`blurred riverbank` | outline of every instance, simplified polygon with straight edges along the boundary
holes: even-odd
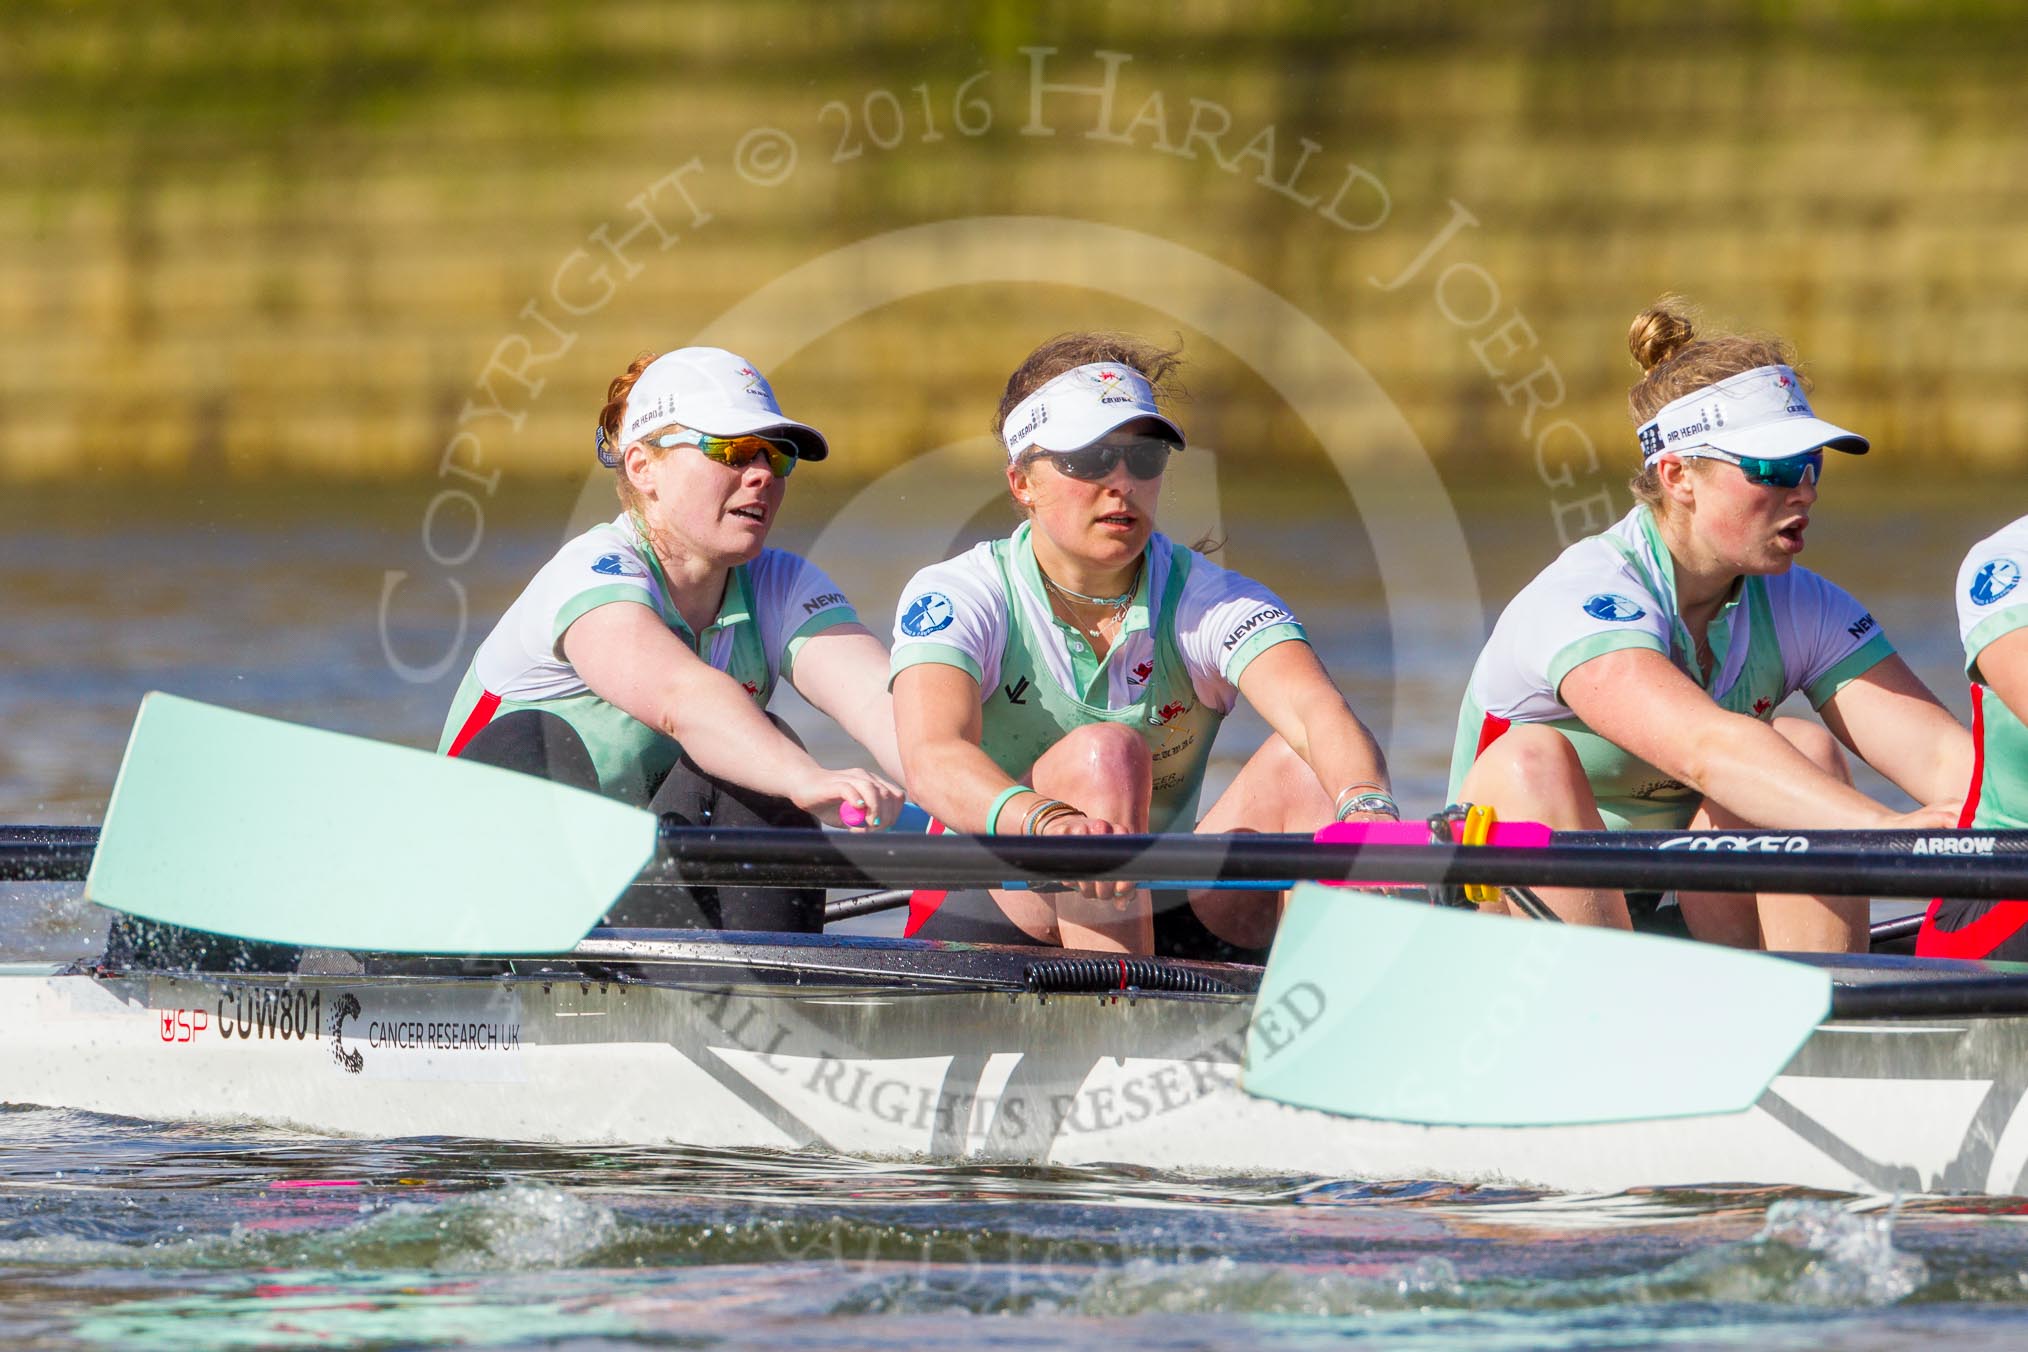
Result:
[[[762,363],[790,408],[813,411],[854,462],[878,470],[982,430],[1008,369],[1042,335],[1097,325],[1182,337],[1192,354],[1192,433],[1247,455],[1315,437],[1360,463],[1414,453],[1499,474],[1584,472],[1588,441],[1622,425],[1628,318],[1665,289],[1706,302],[1714,319],[1785,332],[1817,371],[1823,408],[1912,460],[1964,468],[2018,466],[2028,445],[2028,244],[2022,236],[2028,95],[2014,68],[2018,12],[1999,4],[1727,5],[1671,17],[1637,6],[1196,5],[1184,7],[994,3],[578,5],[533,0],[438,12],[385,0],[324,11],[185,1],[140,9],[23,3],[0,15],[0,479],[70,479],[84,465],[218,478],[292,472],[375,480],[441,472],[458,485],[582,464],[603,386],[638,350],[717,340]],[[1371,388],[1350,389],[1340,359],[1358,364]]]

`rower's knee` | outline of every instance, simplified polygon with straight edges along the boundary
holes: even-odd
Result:
[[[1124,724],[1107,722],[1084,725],[1069,731],[1054,748],[1069,765],[1083,769],[1088,773],[1110,776],[1151,774],[1152,760],[1147,744],[1134,728]]]
[[[1849,764],[1842,746],[1827,728],[1811,720],[1784,716],[1774,720],[1772,726],[1800,752],[1819,768],[1848,784],[1852,782]]]
[[[1466,802],[1558,802],[1570,798],[1580,787],[1589,798],[1588,780],[1574,744],[1555,729],[1541,724],[1513,725],[1481,753],[1466,777],[1460,793]]]
[[[1144,813],[1152,788],[1152,758],[1146,742],[1133,727],[1114,723],[1094,723],[1071,730],[1038,760],[1032,780],[1040,791],[1068,800],[1085,811],[1120,821],[1133,808],[1133,814]]]

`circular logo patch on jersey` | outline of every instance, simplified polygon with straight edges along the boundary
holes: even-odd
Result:
[[[1629,622],[1643,618],[1645,610],[1634,601],[1616,594],[1600,593],[1589,597],[1582,605],[1585,613],[1599,620],[1613,622]]]
[[[926,592],[911,601],[900,622],[901,629],[907,636],[919,638],[938,632],[950,626],[954,620],[954,608],[948,597],[939,592]]]
[[[592,571],[603,575],[614,576],[646,576],[644,570],[633,564],[618,552],[603,554],[591,565]]]
[[[1974,604],[1981,606],[1991,605],[2014,591],[2021,581],[2021,567],[2011,559],[2002,557],[1987,561],[1981,566],[1970,585],[1969,594]]]

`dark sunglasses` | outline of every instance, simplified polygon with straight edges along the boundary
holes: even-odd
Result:
[[[1035,458],[1047,458],[1062,475],[1082,481],[1099,481],[1109,476],[1117,464],[1124,460],[1129,474],[1135,479],[1150,480],[1157,478],[1165,471],[1169,456],[1177,448],[1174,442],[1154,437],[1138,437],[1130,440],[1101,442],[1074,451],[1058,452],[1037,452]]]
[[[1801,455],[1774,459],[1736,455],[1709,449],[1688,454],[1684,458],[1708,458],[1738,465],[1748,483],[1793,490],[1807,480],[1812,484],[1820,483],[1825,453],[1820,449]]]

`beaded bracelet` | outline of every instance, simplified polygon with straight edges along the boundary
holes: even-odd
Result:
[[[1361,794],[1349,800],[1341,801],[1334,818],[1341,822],[1354,813],[1372,813],[1384,815],[1392,819],[1399,820],[1399,808],[1393,797],[1386,792],[1372,792]]]
[[[1047,824],[1062,817],[1084,815],[1081,810],[1070,804],[1053,799],[1050,805],[1032,818],[1032,829],[1027,829],[1025,833],[1031,835],[1041,835]]]
[[[1004,790],[993,800],[986,818],[986,833],[997,835],[999,815],[1010,800],[1024,793],[1032,793],[1036,791],[1024,784],[1016,783]]]

